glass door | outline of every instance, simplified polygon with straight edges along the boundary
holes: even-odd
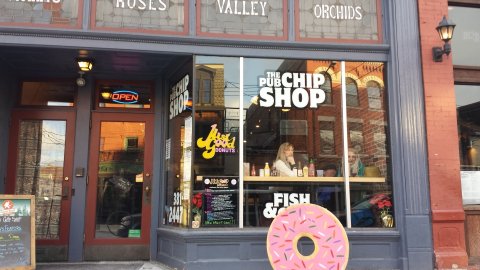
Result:
[[[89,181],[87,189],[87,207],[86,230],[86,259],[96,260],[96,257],[103,260],[107,258],[115,259],[125,247],[135,245],[140,251],[129,259],[148,259],[149,250],[150,204],[153,137],[153,115],[147,114],[101,113],[93,113],[92,122],[89,170]]]
[[[12,115],[12,126],[10,134],[9,155],[7,178],[7,193],[35,195],[35,202],[37,253],[37,260],[42,261],[63,261],[68,259],[68,234],[70,221],[71,185],[74,121],[74,113],[70,111],[57,112],[43,111],[15,111]]]

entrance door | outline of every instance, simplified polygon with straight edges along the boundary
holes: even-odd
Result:
[[[68,259],[68,245],[70,217],[73,141],[75,115],[73,111],[30,111],[13,111],[10,132],[9,154],[7,176],[7,194],[24,194],[35,195],[35,227],[37,244],[37,261],[64,261]]]
[[[87,193],[85,260],[132,260],[149,259],[150,215],[150,203],[153,139],[153,115],[149,114],[103,113],[93,113],[90,146],[89,173]]]

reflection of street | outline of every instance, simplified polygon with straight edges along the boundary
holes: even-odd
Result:
[[[128,237],[131,230],[140,229],[141,219],[143,185],[144,161],[144,148],[145,130],[144,123],[140,122],[102,122],[100,138],[101,138],[99,153],[97,193],[95,238]]]

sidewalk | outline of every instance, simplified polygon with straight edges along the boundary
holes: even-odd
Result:
[[[104,261],[100,262],[92,262],[70,263],[37,263],[36,268],[38,270],[64,270],[62,269],[71,270],[129,270],[175,270],[166,266],[156,262],[134,261],[129,262],[119,261],[121,262],[113,261]]]

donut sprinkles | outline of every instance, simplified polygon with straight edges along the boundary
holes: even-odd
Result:
[[[296,204],[288,207],[275,217],[269,229],[267,236],[267,251],[270,263],[274,270],[298,270],[303,269],[338,270],[342,270],[346,269],[349,255],[349,245],[347,236],[343,226],[333,214],[326,209],[317,205],[311,204]],[[314,244],[314,250],[310,255],[305,256],[300,253],[297,247],[298,241],[304,237],[309,238]]]

